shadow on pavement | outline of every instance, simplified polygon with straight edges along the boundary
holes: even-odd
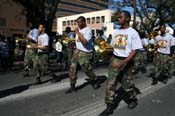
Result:
[[[69,78],[69,73],[65,73],[63,74],[57,75],[54,73],[50,76],[52,76],[51,82],[54,83],[58,82],[66,78]]]
[[[77,87],[76,88],[77,91],[84,88],[85,87],[90,84],[91,84],[90,79],[84,79],[87,81],[85,82],[81,85]],[[100,75],[98,76],[97,77],[97,78],[100,83],[101,84],[105,82],[106,80],[106,76],[104,75]]]
[[[8,89],[0,91],[0,98],[2,98],[13,94],[17,94],[22,92],[28,89],[32,84],[28,84],[26,85],[22,85]]]
[[[15,87],[9,89],[3,90],[0,91],[0,98],[2,98],[13,94],[17,94],[22,92],[28,89],[29,89],[30,86],[40,85],[48,82],[52,80],[53,79],[47,79],[49,80],[42,81],[42,82],[38,84],[32,83],[33,84],[22,85]]]

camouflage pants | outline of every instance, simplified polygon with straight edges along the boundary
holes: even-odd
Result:
[[[34,72],[37,76],[38,75],[42,76],[46,74],[48,70],[48,55],[47,54],[43,54],[41,55],[37,55],[34,60]]]
[[[108,74],[106,90],[106,94],[105,101],[106,103],[110,103],[112,104],[114,103],[115,93],[116,95],[115,91],[118,84],[118,82],[120,82],[122,87],[130,96],[134,95],[133,90],[134,85],[133,81],[132,72],[132,68],[134,64],[133,60],[132,62],[131,60],[127,65],[123,66],[120,70],[116,69],[113,65],[114,64],[123,60],[123,59],[118,58],[114,57],[112,57],[111,62],[108,69]]]
[[[154,67],[155,67],[154,70],[155,68],[154,73],[154,77],[152,78],[159,78],[163,73],[163,75],[168,77],[169,75],[170,77],[170,73],[171,65],[172,65],[170,60],[168,60],[169,56],[169,55],[157,53],[155,56]]]
[[[67,51],[68,62],[67,66],[68,64],[68,68],[71,64],[71,61],[73,54],[74,49],[73,48],[69,48],[68,46]]]
[[[146,60],[146,51],[139,51],[134,59],[135,60],[134,69],[136,71],[138,71],[142,68],[146,68],[145,62]]]
[[[75,49],[73,55],[71,62],[70,68],[70,72],[69,75],[71,84],[75,84],[77,79],[77,67],[79,63],[82,69],[90,79],[95,80],[96,78],[96,76],[92,69],[92,67],[90,63],[90,59],[92,58],[92,54],[90,53],[84,52],[77,49]]]
[[[33,49],[27,48],[26,49],[25,54],[24,63],[25,69],[31,68],[31,67],[36,56],[37,55]]]

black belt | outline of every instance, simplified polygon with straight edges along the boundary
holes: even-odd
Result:
[[[38,55],[48,55],[50,53],[46,52],[38,52]]]
[[[122,60],[126,59],[126,57],[123,57],[112,55],[116,58]]]
[[[166,54],[158,52],[157,51],[158,54],[165,55],[169,55],[171,54]]]

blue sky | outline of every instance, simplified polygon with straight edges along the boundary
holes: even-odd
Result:
[[[123,10],[127,10],[128,11],[132,14],[133,14],[133,8],[129,7],[124,7]],[[124,1],[122,0],[113,0],[116,1]],[[112,9],[110,6],[108,7],[111,9]]]

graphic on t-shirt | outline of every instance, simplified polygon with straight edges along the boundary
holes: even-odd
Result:
[[[126,45],[126,41],[128,37],[128,35],[117,35],[115,38],[114,44],[114,48],[121,50],[125,50]]]
[[[159,40],[158,42],[158,46],[161,48],[166,48],[167,44],[167,41],[165,40]]]

